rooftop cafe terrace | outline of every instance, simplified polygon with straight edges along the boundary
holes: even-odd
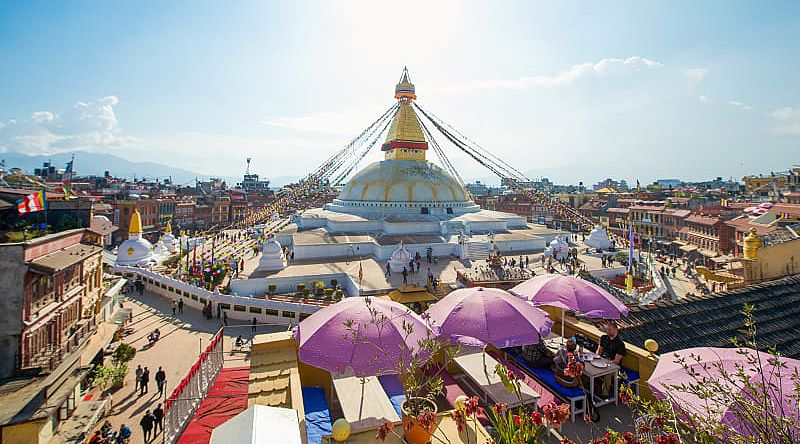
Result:
[[[522,442],[560,442],[564,437],[582,443],[604,435],[609,428],[619,432],[641,431],[642,417],[634,415],[626,403],[638,393],[644,400],[669,397],[670,385],[687,377],[669,356],[656,357],[657,343],[647,341],[650,352],[624,342],[614,320],[626,316],[628,307],[592,284],[570,276],[539,276],[506,290],[478,287],[455,290],[418,316],[402,305],[384,298],[349,298],[313,313],[292,331],[258,336],[253,343],[248,403],[296,410],[301,441],[310,443],[402,442],[509,442],[505,436],[509,431],[528,438]],[[725,361],[744,360],[748,354],[736,349],[690,349],[685,356],[703,356],[710,361],[725,353],[739,356]],[[688,412],[697,407],[688,396],[673,402],[673,408]],[[781,358],[784,368],[779,380],[790,380],[786,371],[800,368],[798,361]],[[667,437],[668,430],[648,426],[646,435],[655,443],[659,433]]]

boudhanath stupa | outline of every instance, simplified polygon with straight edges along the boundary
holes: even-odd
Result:
[[[411,82],[408,72],[405,68],[395,90],[395,97],[399,103],[382,146],[384,160],[371,163],[352,176],[335,200],[321,208],[310,209],[296,215],[291,225],[277,235],[279,244],[292,248],[297,260],[343,257],[354,254],[370,256],[382,260],[388,260],[402,242],[407,253],[425,255],[430,248],[434,257],[450,256],[467,259],[473,254],[484,254],[491,248],[489,234],[494,233],[495,246],[502,253],[542,251],[550,240],[562,232],[528,224],[525,216],[479,208],[458,179],[426,158],[429,146],[412,102],[416,99],[415,85]]]

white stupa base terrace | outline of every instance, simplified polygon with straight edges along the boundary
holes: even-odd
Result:
[[[458,241],[459,234],[464,233],[468,242],[488,242],[489,233],[494,233],[495,243],[502,254],[542,251],[555,237],[566,233],[527,223],[524,217],[514,214],[485,210],[444,218],[433,215],[392,215],[376,217],[343,213],[318,208],[306,211],[294,217],[294,223],[289,225],[276,236],[277,242],[294,250],[295,260],[318,260],[327,258],[370,257],[387,261],[402,240],[412,256],[418,252],[424,258],[429,247],[433,249],[433,255],[439,257],[460,257],[461,247]]]

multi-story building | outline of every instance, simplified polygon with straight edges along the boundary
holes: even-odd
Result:
[[[4,307],[0,312],[3,319],[0,325],[3,358],[0,364],[0,377],[6,377],[28,370],[38,369],[48,371],[56,367],[67,354],[82,343],[90,335],[94,325],[94,316],[99,311],[102,288],[102,240],[85,229],[74,229],[42,237],[23,243],[0,244],[0,290]]]
[[[141,216],[144,233],[154,233],[160,229],[159,218],[159,204],[157,200],[151,199],[143,199],[139,200],[122,200],[110,203],[114,209],[113,224],[119,228],[112,237],[115,244],[121,243],[123,240],[127,239],[128,227],[129,222],[134,210],[137,208]]]
[[[195,223],[194,218],[195,203],[191,200],[180,200],[175,203],[173,219],[173,226],[185,229],[194,228]]]
[[[684,220],[686,225],[681,231],[681,240],[688,245],[680,248],[685,252],[690,253],[697,252],[701,257],[710,258],[725,254],[733,253],[734,249],[731,240],[733,236],[733,229],[730,225],[726,224],[726,220],[722,216],[699,214],[692,214]]]

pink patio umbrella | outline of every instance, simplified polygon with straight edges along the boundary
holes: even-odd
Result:
[[[629,308],[622,302],[602,288],[590,282],[576,277],[556,274],[548,274],[534,277],[525,281],[510,289],[509,292],[526,299],[537,306],[544,305],[562,308],[562,338],[564,334],[564,317],[563,310],[567,310],[577,312],[591,318],[612,319],[618,319],[628,314]]]
[[[343,373],[350,367],[353,371],[354,375],[360,377],[394,374],[402,370],[397,364],[401,362],[409,364],[414,354],[426,352],[420,345],[426,339],[436,336],[422,319],[402,304],[383,299],[359,297],[351,297],[316,312],[301,322],[293,332],[299,347],[299,359],[303,362],[332,372]],[[412,332],[406,333],[405,326],[410,326]],[[377,311],[374,318],[370,309]],[[351,328],[345,326],[352,322]]]
[[[738,405],[725,393],[739,393],[743,395],[740,399],[746,402],[752,398],[752,402],[764,405],[769,413],[789,421],[788,433],[792,434],[793,442],[800,442],[800,406],[797,399],[791,398],[796,383],[792,376],[800,370],[800,360],[781,357],[777,358],[769,354],[745,348],[730,348],[698,347],[663,354],[647,382],[653,393],[660,399],[668,398],[680,410],[688,414],[699,414],[705,417],[714,417],[741,434],[751,434],[753,429],[737,412]],[[757,393],[745,393],[742,381],[738,374],[740,370],[755,385]],[[698,390],[685,390],[682,385],[696,386],[711,393],[707,399],[702,399],[696,394]],[[763,375],[752,362],[760,358]],[[725,378],[724,372],[734,376]],[[765,406],[764,392],[767,394]]]
[[[437,329],[440,335],[448,337],[461,344],[482,347],[490,343],[499,348],[518,346],[538,343],[540,338],[548,335],[553,324],[545,312],[501,289],[493,288],[473,287],[455,290],[431,306],[424,315],[432,326]]]

